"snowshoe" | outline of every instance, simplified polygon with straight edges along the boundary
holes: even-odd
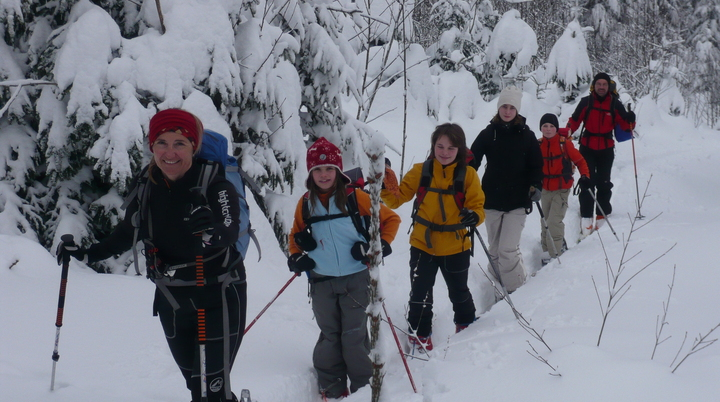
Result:
[[[593,219],[591,218],[582,218],[581,221],[581,228],[580,235],[578,239],[578,243],[585,238],[591,234],[592,234],[595,229],[595,225],[593,223]]]
[[[604,216],[600,215],[598,215],[597,214],[596,219],[594,230],[598,230],[600,228],[604,225],[606,221]]]
[[[433,349],[432,339],[430,335],[426,337],[411,335],[409,335],[408,338],[410,349],[410,355],[415,355],[416,352],[425,353]]]

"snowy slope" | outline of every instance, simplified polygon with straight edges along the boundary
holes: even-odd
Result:
[[[642,212],[646,217],[627,245],[626,264],[621,283],[676,244],[669,253],[630,281],[630,289],[610,313],[598,347],[602,317],[599,300],[607,303],[608,286],[603,246],[615,271],[625,244],[614,239],[608,226],[575,246],[579,223],[577,199],[572,198],[566,221],[569,250],[561,259],[546,266],[512,296],[517,307],[553,350],[549,351],[520,327],[505,302],[491,306],[492,292],[480,268],[487,263],[479,246],[472,261],[471,286],[481,319],[460,334],[453,335],[452,311],[442,279],[437,279],[434,333],[435,350],[430,361],[410,360],[410,367],[420,394],[414,395],[387,326],[382,327],[387,361],[383,400],[388,401],[643,401],[714,400],[720,392],[716,374],[720,368],[720,347],[714,344],[690,357],[672,374],[673,367],[687,354],[694,338],[720,323],[720,293],[715,290],[720,277],[714,258],[720,215],[717,197],[720,137],[711,130],[693,127],[687,120],[662,114],[652,102],[644,99],[638,106],[640,136],[635,142],[641,194],[652,175]],[[150,314],[154,286],[141,276],[100,275],[73,261],[69,276],[63,326],[61,330],[55,392],[49,392],[60,271],[53,257],[37,244],[20,237],[0,236],[0,401],[181,401],[190,399],[164,340],[159,321]],[[297,278],[245,337],[232,376],[234,389],[250,388],[258,402],[318,402],[311,361],[312,349],[318,334],[308,302],[306,280]],[[263,260],[258,264],[252,247],[248,260],[248,322],[252,319],[291,277],[269,226],[253,205],[254,223],[263,245]],[[402,329],[409,285],[407,233],[410,211],[409,203],[398,210],[404,221],[382,272],[382,285],[391,317]],[[613,176],[615,184],[611,222],[621,239],[628,237],[635,208],[636,191],[631,143],[618,145]],[[464,126],[470,143],[494,113],[495,105],[462,94],[464,103],[441,102],[440,121],[452,120]],[[408,155],[405,166],[423,160],[429,148],[429,135],[437,122],[415,113],[409,121]],[[521,245],[526,264],[534,272],[540,268],[539,215],[535,212],[528,218]],[[394,147],[400,150],[402,121],[397,110],[372,123],[387,136]],[[659,345],[652,360],[656,327],[673,279],[673,265],[677,270],[662,338],[671,337]],[[541,115],[552,108],[525,95],[523,113],[534,130]],[[400,105],[399,90],[389,89],[376,106],[378,111]],[[440,99],[461,88],[462,82],[447,78],[437,85]],[[349,402],[370,400],[369,388],[345,399]],[[553,368],[530,356],[533,347]],[[394,168],[400,166],[400,156],[390,153]],[[564,123],[573,107],[568,106],[559,119]]]

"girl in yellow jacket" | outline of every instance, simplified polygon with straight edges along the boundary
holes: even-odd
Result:
[[[468,152],[464,131],[458,124],[446,123],[436,127],[431,137],[431,157],[423,163],[415,164],[405,176],[399,186],[393,171],[387,166],[381,198],[387,206],[394,209],[416,197],[413,215],[413,229],[410,239],[410,268],[411,288],[408,317],[411,334],[410,339],[411,346],[431,350],[433,288],[438,270],[443,274],[453,306],[456,332],[461,331],[475,320],[475,306],[467,284],[471,252],[471,238],[474,228],[484,221],[484,195],[476,170],[466,164]]]

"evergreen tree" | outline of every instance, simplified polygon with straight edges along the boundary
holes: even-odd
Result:
[[[546,74],[549,81],[557,83],[558,88],[564,101],[569,102],[575,99],[580,93],[580,87],[590,83],[593,76],[592,67],[587,52],[587,47],[583,31],[577,20],[573,20],[568,26],[563,34],[554,45],[548,56],[546,67]]]

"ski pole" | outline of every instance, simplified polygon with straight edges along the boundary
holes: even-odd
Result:
[[[245,328],[244,333],[245,335],[249,331],[251,327],[255,324],[264,313],[275,301],[285,290],[295,278],[300,275],[294,274],[268,304],[264,307],[252,322]]]
[[[386,306],[383,299],[382,304],[383,310],[386,316],[389,325],[397,346],[408,376],[410,382],[413,389],[415,393],[417,393],[417,389],[415,384],[409,367],[407,361],[406,357],[396,332],[395,328],[387,311]]]
[[[554,252],[559,264],[561,264],[558,251],[553,238],[550,232],[548,223],[547,222],[539,201],[535,201],[536,206],[541,217],[541,220],[545,228],[547,236],[545,237],[549,237],[549,239],[552,245]]]
[[[52,356],[53,364],[52,369],[50,390],[54,391],[54,386],[56,369],[56,365],[60,357],[58,351],[60,332],[63,322],[63,318],[65,298],[70,258],[69,254],[64,253],[62,257],[62,266],[60,287],[59,292],[57,313],[56,322],[56,331],[54,349]],[[74,246],[74,239],[72,234],[66,234],[61,237],[62,246]]]
[[[497,279],[499,283],[505,299],[511,307],[518,321],[521,317],[516,310],[507,290],[501,278],[500,271],[492,257],[484,241],[477,228],[473,229],[481,244]]]
[[[206,344],[206,318],[204,306],[200,306],[197,310],[198,332],[198,336],[200,375],[201,401],[208,402],[207,385]],[[201,292],[204,287],[204,278],[203,241],[203,232],[199,232],[195,234],[197,240],[198,248],[195,265],[196,269],[196,285]]]
[[[635,134],[634,136],[634,129],[631,138],[632,152],[633,156],[634,170],[636,187],[637,205],[637,210],[636,219],[642,219],[645,217],[641,213],[641,205],[639,193],[638,175],[637,168],[634,140]],[[631,105],[632,104],[628,103],[628,110],[631,110]]]
[[[590,193],[594,200],[595,204],[600,211],[604,217],[613,234],[616,238],[619,242],[620,241],[614,229],[609,220],[609,217],[607,216],[602,208],[599,203],[596,197],[595,190],[591,189],[588,189],[589,194]]]

